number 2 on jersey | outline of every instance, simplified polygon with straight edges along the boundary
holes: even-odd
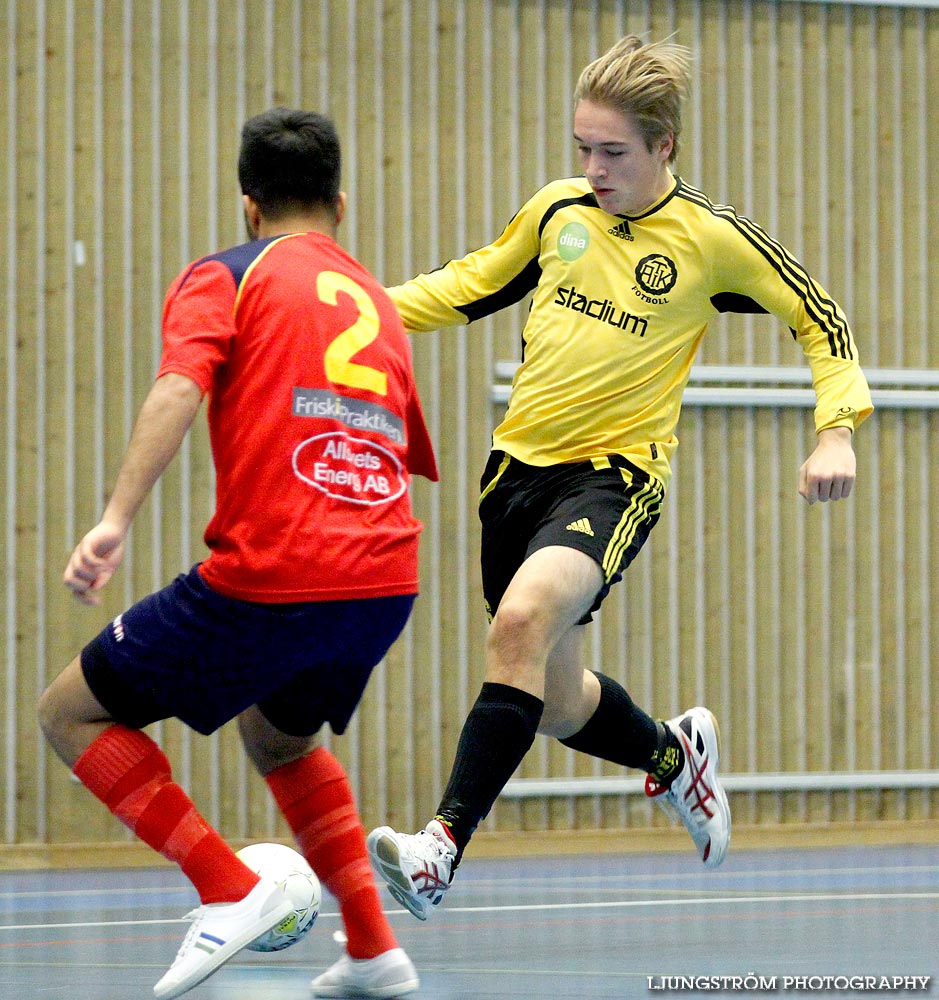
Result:
[[[353,362],[352,357],[378,337],[380,322],[378,313],[374,303],[366,291],[349,276],[333,271],[321,271],[316,278],[316,294],[322,302],[334,306],[338,304],[338,293],[343,292],[353,299],[359,314],[355,322],[337,335],[327,347],[324,356],[325,373],[329,380],[349,387],[363,389],[381,395],[387,395],[387,375],[380,370]]]

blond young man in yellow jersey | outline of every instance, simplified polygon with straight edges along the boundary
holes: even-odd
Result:
[[[618,682],[583,668],[583,627],[648,537],[667,488],[682,394],[698,346],[710,320],[721,311],[771,312],[789,327],[810,363],[816,394],[816,446],[799,471],[799,492],[810,503],[848,497],[856,475],[851,432],[873,409],[848,323],[838,306],[783,247],[731,208],[717,205],[673,174],[688,78],[688,50],[670,42],[649,44],[629,35],[583,71],[575,92],[574,136],[584,177],[551,182],[528,201],[494,243],[390,291],[408,329],[427,330],[473,321],[534,292],[523,336],[523,357],[481,486],[483,588],[490,616],[485,684],[464,725],[449,783],[434,819],[415,836],[380,827],[368,836],[369,852],[395,898],[422,920],[440,902],[471,835],[540,732],[588,754],[647,771],[647,792],[679,813],[707,867],[721,864],[729,843],[731,822],[728,801],[718,779],[719,731],[711,711],[698,706],[667,722],[657,722],[635,705]]]

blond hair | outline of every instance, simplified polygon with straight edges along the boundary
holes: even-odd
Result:
[[[671,134],[674,140],[669,162],[673,162],[678,153],[681,128],[681,105],[689,90],[691,54],[688,48],[668,40],[644,44],[636,35],[627,35],[582,71],[574,92],[575,104],[585,99],[632,117],[650,152],[656,143]]]

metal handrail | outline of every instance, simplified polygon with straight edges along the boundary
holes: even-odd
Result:
[[[905,771],[733,773],[721,775],[721,783],[727,792],[782,792],[929,789],[939,788],[939,770],[909,770]],[[644,793],[644,778],[611,776],[607,777],[590,777],[510,780],[501,793],[502,798],[517,799],[598,795],[634,795]]]
[[[683,394],[683,405],[690,406],[813,408],[816,402],[815,390],[803,386],[811,386],[811,372],[807,367],[696,365],[691,368],[688,384]],[[865,370],[874,406],[885,409],[939,410],[939,370],[874,368]],[[505,382],[511,380],[518,366],[515,361],[500,361],[495,364],[496,381],[490,390],[493,403],[506,404],[512,387]]]

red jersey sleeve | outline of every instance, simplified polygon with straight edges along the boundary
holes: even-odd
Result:
[[[168,291],[163,309],[163,353],[157,377],[172,372],[190,377],[206,394],[211,391],[215,370],[227,360],[236,331],[234,316],[237,290],[231,271],[216,259],[206,258],[193,264],[177,278]]]

